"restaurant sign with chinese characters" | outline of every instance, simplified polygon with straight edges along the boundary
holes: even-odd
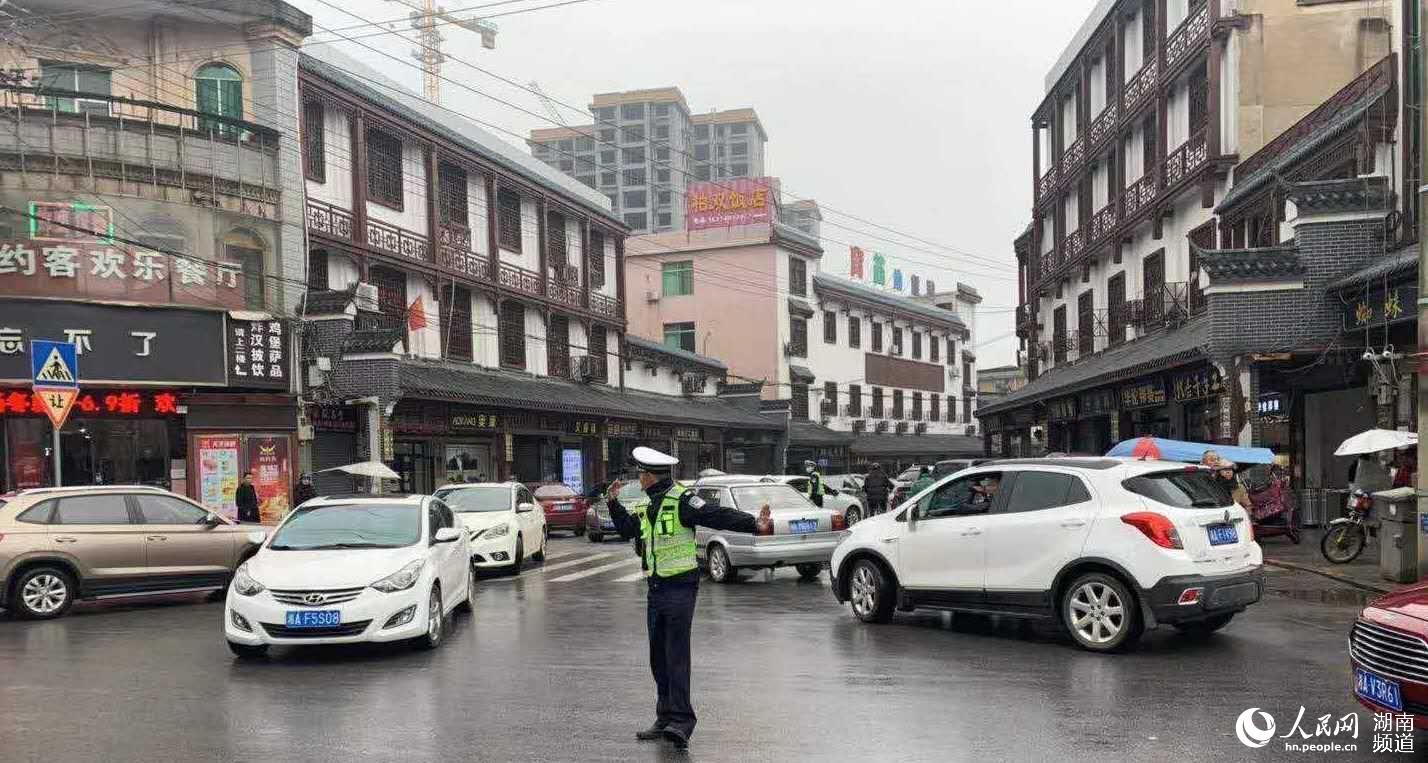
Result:
[[[1164,383],[1162,379],[1156,378],[1143,382],[1126,386],[1120,388],[1121,407],[1125,409],[1139,408],[1164,405],[1168,400]]]
[[[1213,368],[1204,368],[1178,374],[1172,377],[1172,387],[1175,400],[1182,401],[1195,400],[1220,396],[1224,391],[1224,385],[1218,370]]]
[[[1347,300],[1344,307],[1343,324],[1345,331],[1363,330],[1367,327],[1389,325],[1416,320],[1419,289],[1416,284],[1403,284],[1384,288],[1382,284],[1368,286],[1358,296]]]
[[[70,417],[124,418],[129,417],[158,417],[179,415],[179,397],[176,392],[165,390],[99,390],[82,390],[76,398]],[[42,417],[46,415],[42,404],[28,388],[0,388],[0,416],[29,416]]]
[[[226,360],[224,313],[185,308],[141,307],[44,299],[0,298],[0,381],[29,383],[31,375],[28,350],[30,340],[57,340],[75,344],[84,386],[115,383],[200,386],[223,386],[230,383]]]
[[[290,343],[287,329],[281,321],[264,319],[264,314],[237,313],[229,316],[227,323],[229,370],[229,384],[233,386],[288,389],[288,348]]]

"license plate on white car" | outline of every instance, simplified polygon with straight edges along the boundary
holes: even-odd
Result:
[[[1234,544],[1238,542],[1238,537],[1236,528],[1232,525],[1228,524],[1215,524],[1207,527],[1209,542],[1211,546],[1228,545]]]
[[[285,624],[288,628],[324,628],[337,626],[341,624],[341,614],[339,610],[296,610],[298,611],[286,611]]]
[[[794,534],[807,534],[817,532],[818,521],[815,519],[790,520],[790,532]]]

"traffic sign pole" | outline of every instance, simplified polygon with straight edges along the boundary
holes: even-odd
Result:
[[[73,343],[45,340],[31,340],[32,390],[43,406],[52,423],[52,449],[54,480],[54,487],[62,485],[61,430],[72,409],[79,390],[79,374],[77,358],[77,347]]]

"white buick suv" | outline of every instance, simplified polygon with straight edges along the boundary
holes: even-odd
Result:
[[[475,591],[468,556],[468,534],[445,503],[431,496],[358,494],[316,498],[304,503],[285,518],[268,539],[261,530],[253,533],[253,542],[263,544],[255,555],[237,569],[227,594],[223,627],[230,649],[239,657],[259,657],[272,645],[291,645],[407,641],[417,648],[433,649],[443,641],[453,609],[471,609]]]
[[[833,593],[864,622],[887,623],[896,611],[926,608],[992,613],[1058,621],[1081,648],[1110,652],[1132,645],[1145,629],[1164,624],[1205,635],[1222,627],[1262,595],[1262,556],[1247,515],[1207,469],[1177,463],[1104,458],[1049,458],[989,462],[945,477],[893,510],[858,523],[832,555]]]

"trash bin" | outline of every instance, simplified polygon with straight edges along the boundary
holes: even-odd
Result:
[[[1418,516],[1416,492],[1415,488],[1405,487],[1373,493],[1374,512],[1380,521],[1380,546],[1381,550],[1380,571],[1383,578],[1390,581],[1404,583],[1416,581],[1418,576],[1418,533],[1417,520]]]

